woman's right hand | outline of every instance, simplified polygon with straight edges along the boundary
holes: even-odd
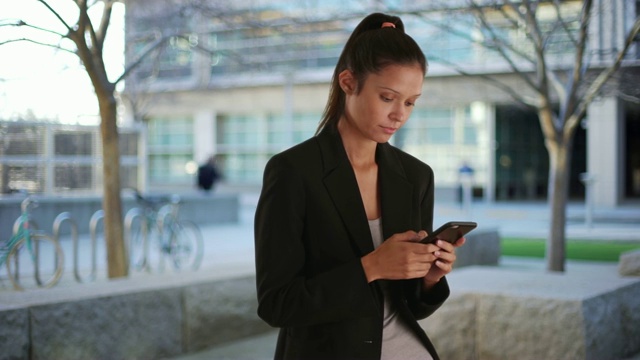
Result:
[[[413,231],[405,231],[407,232],[395,234],[385,241],[372,252],[361,258],[362,265],[364,269],[368,282],[370,282],[381,279],[388,279],[393,280],[419,278],[424,277],[429,271],[434,262],[437,258],[433,253],[439,249],[436,245],[430,244],[425,244],[418,242],[428,234],[424,231],[417,232]]]

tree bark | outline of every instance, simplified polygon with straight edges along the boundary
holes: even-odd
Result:
[[[547,238],[546,255],[547,262],[546,267],[548,271],[561,272],[565,271],[566,228],[566,209],[568,197],[568,189],[570,165],[571,161],[571,140],[564,139],[560,137],[552,141],[547,140],[547,148],[549,153],[550,165],[548,195],[551,218],[550,223],[549,234]]]
[[[117,123],[116,100],[112,92],[98,97],[101,116],[101,128],[103,163],[103,201],[105,237],[107,250],[108,278],[124,277],[128,275],[128,263],[123,234],[123,222],[120,189],[120,158]]]

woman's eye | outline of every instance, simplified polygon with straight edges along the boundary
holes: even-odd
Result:
[[[406,102],[405,105],[411,107],[415,106],[415,103],[413,102]]]
[[[381,96],[381,99],[386,102],[391,102],[392,100],[392,99],[385,96]]]

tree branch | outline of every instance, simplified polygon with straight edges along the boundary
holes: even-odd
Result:
[[[557,19],[564,31],[566,35],[567,35],[574,46],[577,46],[577,41],[574,36],[573,34],[567,26],[567,22],[565,20],[562,16],[561,11],[561,5],[560,0],[554,0],[553,3],[555,10],[556,8]]]
[[[104,6],[100,25],[99,25],[96,37],[97,37],[97,42],[100,49],[103,49],[104,44],[110,23],[111,17],[112,12],[115,1],[111,0],[104,0],[103,2]]]
[[[472,8],[476,11],[477,17],[481,22],[483,28],[490,33],[493,41],[498,42],[496,46],[491,48],[499,53],[501,56],[508,64],[513,71],[525,81],[533,91],[539,93],[538,87],[532,82],[530,78],[523,73],[507,53],[506,54],[505,48],[515,52],[514,48],[504,42],[498,37],[493,28],[486,19],[483,9],[474,2],[476,1],[470,1]],[[527,57],[524,57],[530,61],[533,61]]]
[[[73,30],[55,10],[49,5],[47,1],[43,0],[36,0],[39,2],[43,4],[63,25],[67,30],[69,32],[73,32]]]
[[[584,65],[585,49],[588,36],[589,20],[591,15],[592,1],[590,0],[584,0],[583,7],[581,14],[580,24],[580,30],[578,36],[578,44],[575,55],[573,67],[573,71],[570,77],[568,85],[569,86],[566,104],[567,104],[566,113],[561,115],[567,116],[574,113],[574,110],[577,105],[578,99],[576,98],[579,84],[580,84],[584,73]]]
[[[13,23],[0,24],[0,27],[5,26],[23,27],[27,27],[33,29],[46,33],[53,34],[59,37],[64,39],[65,35],[49,29],[43,28],[33,25],[29,24],[22,20],[18,20],[17,22]]]
[[[603,70],[591,85],[582,99],[576,108],[574,120],[566,126],[569,127],[576,126],[579,121],[585,116],[587,108],[597,95],[603,86],[619,68],[629,48],[636,41],[636,37],[640,32],[640,17],[637,17],[634,23],[626,37],[623,48],[619,51],[613,64],[608,68]]]
[[[460,67],[455,64],[444,59],[440,58],[436,56],[430,56],[431,59],[438,62],[446,64],[460,74],[466,76],[471,77],[475,77],[483,79],[487,81],[496,87],[500,89],[506,93],[510,96],[516,101],[526,106],[532,107],[536,107],[539,105],[537,101],[533,99],[528,99],[520,94],[520,92],[515,89],[491,76],[485,74],[471,73],[467,72]]]
[[[121,75],[114,81],[114,85],[125,79],[128,75],[140,65],[146,57],[149,54],[154,51],[168,41],[172,36],[159,36],[154,43],[150,44],[147,48],[143,50],[141,54],[137,56],[137,59],[133,61],[130,65],[128,65]]]
[[[33,43],[37,45],[49,47],[58,50],[64,51],[74,55],[77,55],[74,51],[55,45],[47,43],[36,41],[32,39],[26,38],[20,38],[16,39],[12,39],[0,42],[0,46],[6,44],[17,42],[28,42]]]

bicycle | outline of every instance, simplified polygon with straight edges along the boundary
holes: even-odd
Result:
[[[194,222],[179,218],[181,199],[178,195],[173,195],[169,201],[166,197],[155,198],[142,196],[140,192],[134,189],[135,196],[138,203],[142,205],[142,209],[138,209],[142,218],[137,227],[133,227],[133,223],[129,225],[127,231],[130,237],[131,263],[139,270],[150,270],[151,256],[148,251],[149,239],[154,240],[159,258],[159,267],[163,270],[165,257],[170,258],[176,270],[188,268],[196,271],[202,262],[203,254],[203,238],[199,228]]]
[[[13,235],[9,240],[0,245],[0,266],[5,263],[9,278],[15,290],[23,290],[33,284],[20,280],[20,263],[30,260],[33,265],[33,273],[36,286],[48,288],[57,284],[63,274],[64,266],[64,255],[60,244],[49,235],[37,229],[30,215],[30,208],[37,206],[37,202],[30,195],[21,202],[21,214],[14,224]],[[45,259],[40,253],[53,253],[53,259]],[[45,279],[42,278],[45,273]]]

